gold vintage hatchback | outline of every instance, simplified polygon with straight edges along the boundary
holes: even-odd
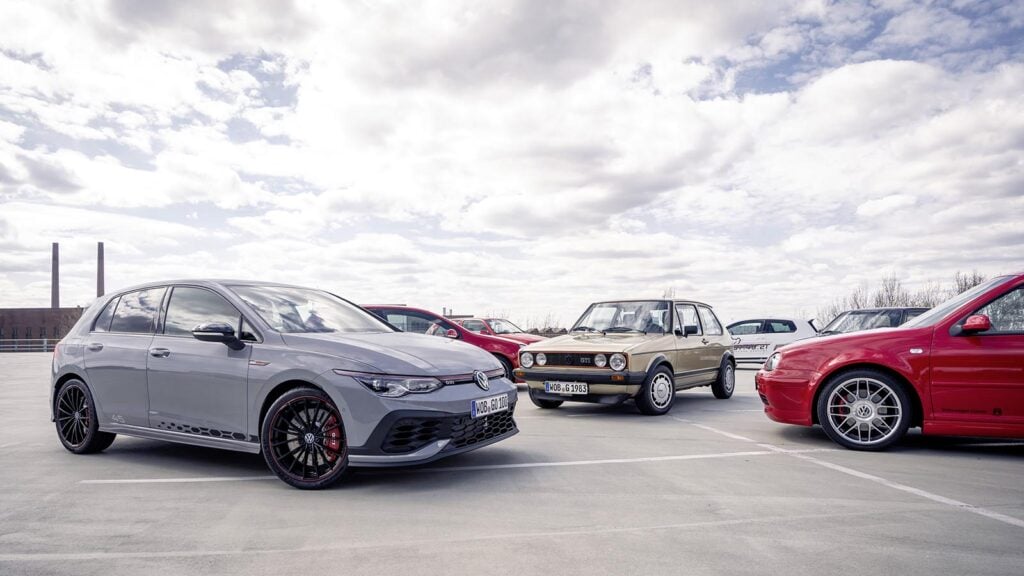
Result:
[[[652,415],[666,414],[673,405],[676,391],[701,386],[710,386],[716,398],[731,398],[735,385],[735,361],[732,351],[732,340],[708,305],[699,302],[680,300],[624,300],[593,303],[575,324],[569,334],[529,345],[520,352],[520,367],[514,374],[528,383],[530,400],[540,408],[558,408],[565,400],[617,405],[633,397],[641,413]]]

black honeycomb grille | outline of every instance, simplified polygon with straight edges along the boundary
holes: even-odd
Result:
[[[381,449],[384,453],[397,454],[414,452],[433,442],[450,438],[451,442],[446,449],[455,449],[473,445],[507,433],[516,429],[513,417],[514,404],[508,411],[475,419],[468,415],[436,418],[403,418],[394,423],[382,442]]]
[[[595,354],[565,353],[546,353],[546,362],[544,366],[561,366],[584,367],[588,367],[592,368],[596,367],[594,360]]]

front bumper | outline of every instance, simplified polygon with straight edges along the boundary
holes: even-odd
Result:
[[[762,369],[755,376],[755,387],[764,406],[765,414],[772,420],[783,423],[809,426],[813,425],[813,403],[818,373],[799,370],[777,369],[769,373]]]
[[[523,369],[516,370],[518,378],[525,380],[534,398],[542,399],[607,404],[617,404],[636,396],[648,375],[644,372],[619,372],[603,369],[571,369],[561,370],[557,368],[539,368]],[[571,395],[553,394],[545,392],[545,381],[584,382],[588,384],[589,395]]]

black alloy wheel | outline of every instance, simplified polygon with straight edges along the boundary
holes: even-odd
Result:
[[[87,386],[81,380],[73,379],[64,383],[57,395],[54,412],[58,436],[63,446],[68,450],[77,454],[83,454],[99,452],[110,446],[116,437],[113,433],[103,432],[98,429],[98,424],[92,396]]]
[[[314,388],[302,387],[287,392],[275,401],[268,411],[262,427],[261,442],[263,453],[268,466],[286,483],[301,489],[318,489],[327,487],[342,477],[348,466],[348,446],[340,413],[331,400],[323,391]]]

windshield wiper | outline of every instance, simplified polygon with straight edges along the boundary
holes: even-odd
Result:
[[[586,326],[578,326],[571,331],[576,332],[576,331],[593,332],[600,332],[601,334],[605,334],[604,330],[599,330],[592,327]]]
[[[818,334],[823,336],[825,335],[840,334],[841,332],[837,330],[825,330],[821,332]]]
[[[623,326],[612,327],[607,329],[606,332],[644,332],[634,328]]]

